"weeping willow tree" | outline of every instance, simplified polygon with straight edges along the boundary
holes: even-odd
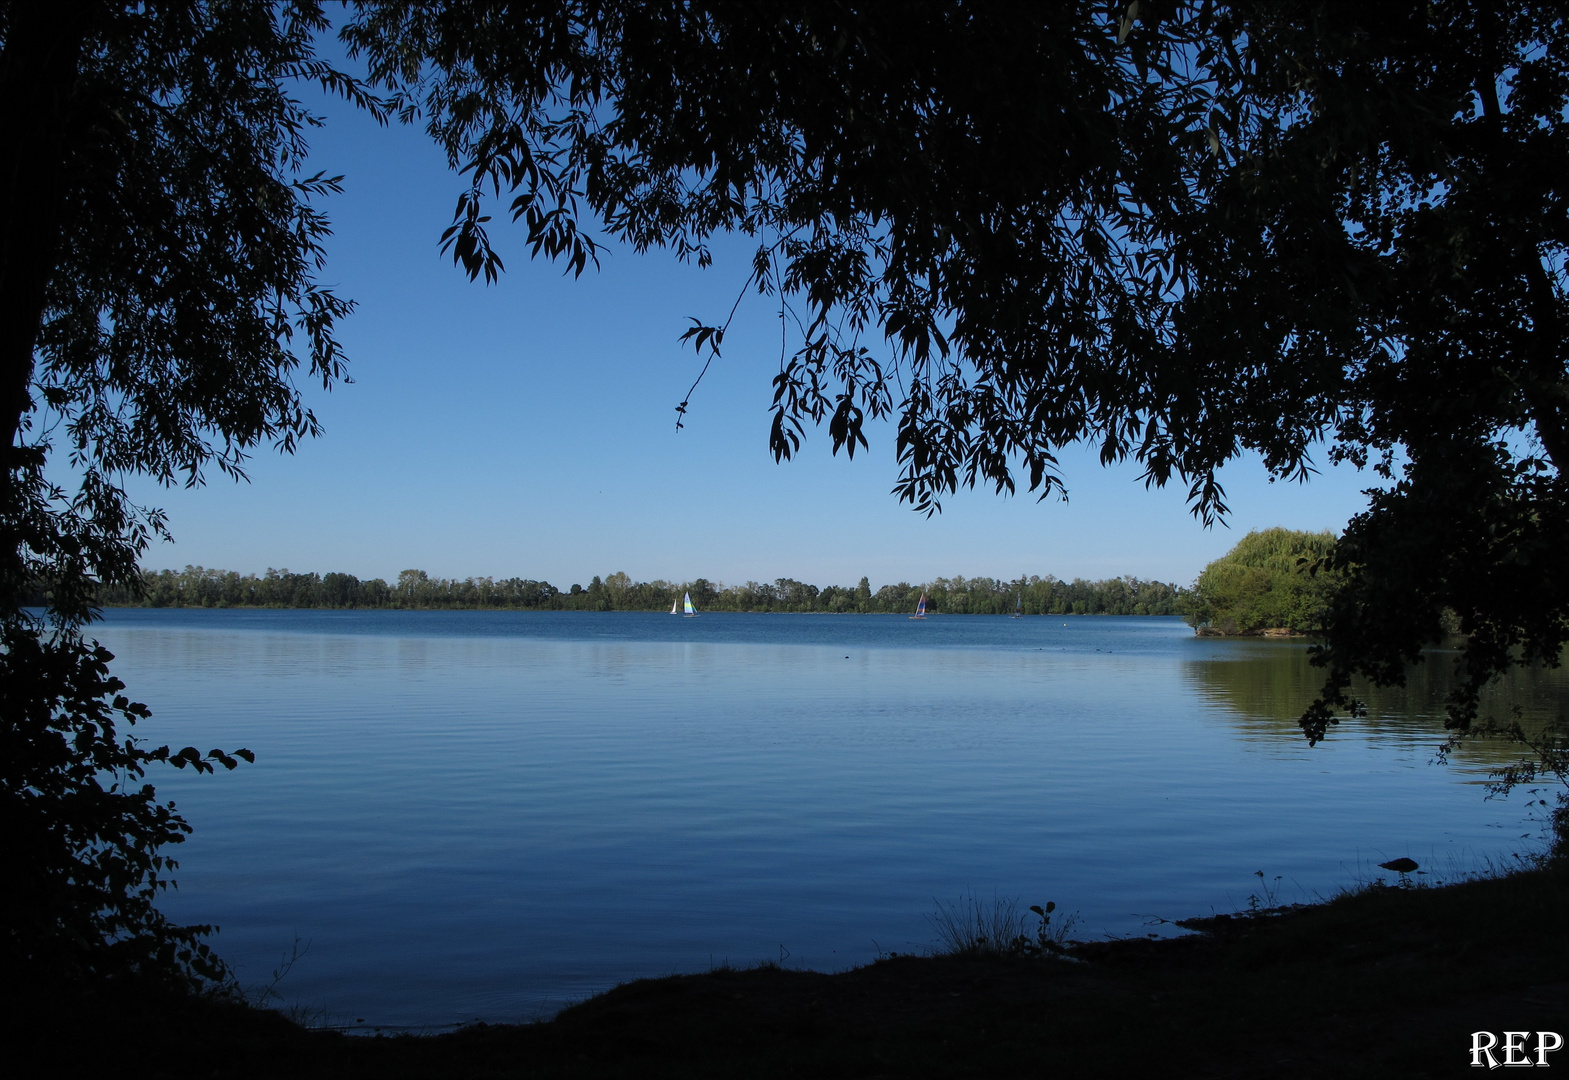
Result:
[[[160,512],[133,504],[123,483],[129,475],[194,487],[212,470],[238,478],[257,447],[289,451],[319,430],[296,385],[306,376],[329,388],[347,378],[333,326],[352,306],[316,282],[328,225],[312,201],[336,189],[335,178],[305,171],[305,131],[318,122],[294,97],[300,82],[316,82],[375,109],[376,102],[312,54],[313,42],[328,26],[318,4],[61,2],[0,4],[0,141],[9,155],[0,175],[0,825],[6,886],[0,893],[0,1009],[27,1008],[51,995],[114,982],[188,989],[223,981],[227,969],[202,939],[209,927],[176,925],[155,906],[178,865],[169,853],[191,829],[146,779],[155,768],[232,769],[250,751],[149,746],[135,734],[150,713],[108,669],[113,656],[89,636],[99,590],[141,587],[138,557],[165,528]]]
[[[1339,573],[1328,568],[1336,547],[1333,533],[1272,529],[1250,532],[1232,550],[1206,567],[1197,580],[1185,613],[1186,620],[1199,631],[1235,635],[1250,635],[1274,632],[1313,633],[1323,630],[1330,598],[1340,581]]]

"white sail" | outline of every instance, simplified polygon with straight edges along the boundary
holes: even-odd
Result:
[[[680,605],[678,601],[673,600],[672,605],[671,614],[680,614]]]

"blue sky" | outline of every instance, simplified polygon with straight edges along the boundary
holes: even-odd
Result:
[[[156,545],[143,560],[153,569],[194,564],[258,573],[270,567],[388,577],[414,567],[442,577],[534,577],[564,587],[621,569],[636,579],[707,577],[727,584],[789,576],[817,584],[927,580],[940,575],[1138,576],[1186,583],[1250,529],[1274,526],[1338,530],[1363,504],[1373,476],[1327,467],[1307,485],[1271,482],[1256,461],[1237,461],[1222,474],[1232,512],[1228,526],[1206,530],[1188,514],[1183,490],[1145,491],[1133,466],[1102,469],[1091,450],[1063,454],[1069,502],[963,491],[932,520],[911,512],[889,493],[896,478],[892,428],[870,429],[871,453],[833,457],[825,431],[812,432],[796,461],[775,465],[767,449],[771,383],[779,358],[778,316],[760,296],[746,300],[679,433],[674,412],[701,364],[677,339],[691,316],[721,322],[746,277],[746,244],[720,245],[715,267],[701,271],[666,254],[610,249],[600,269],[575,280],[550,263],[530,263],[519,231],[502,224],[492,234],[509,267],[497,286],[470,283],[437,248],[462,184],[418,128],[384,128],[338,104],[326,103],[329,126],[313,135],[313,166],[344,175],[345,192],[324,204],[335,226],[324,280],[360,305],[341,329],[355,383],[306,394],[327,432],[291,457],[263,451],[252,461],[250,484],[235,485],[215,474],[205,488],[167,490],[136,480],[132,495],[167,511],[176,542]]]

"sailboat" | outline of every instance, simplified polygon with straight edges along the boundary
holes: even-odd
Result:
[[[919,599],[917,608],[915,614],[908,618],[923,620],[926,618],[926,605],[927,597],[925,592],[923,591]]]
[[[1015,618],[1022,618],[1023,613],[1022,610],[1022,593],[1020,593],[1016,605],[1016,612],[1010,617]]]
[[[670,614],[680,614],[680,602],[673,600]]]
[[[684,594],[684,606],[683,617],[697,617],[698,613],[695,609],[690,598],[689,592]]]

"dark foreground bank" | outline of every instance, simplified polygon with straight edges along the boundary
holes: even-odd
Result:
[[[1410,1076],[1470,1074],[1472,1032],[1526,1032],[1533,1063],[1540,1030],[1569,1035],[1569,877],[1560,867],[1430,889],[1374,888],[1330,902],[1256,917],[1216,917],[1183,924],[1199,932],[1181,939],[1117,941],[1076,945],[1071,961],[965,957],[897,957],[833,976],[763,967],[632,982],[569,1009],[547,1024],[479,1026],[440,1036],[371,1038],[302,1029],[275,1014],[218,1002],[129,997],[48,1008],[11,993],[9,1052],[41,1047],[51,1064],[37,1075],[194,1078],[517,1077],[872,1077],[1192,1075],[1209,1076]],[[1549,1064],[1569,1068],[1569,1049],[1548,1055]]]

